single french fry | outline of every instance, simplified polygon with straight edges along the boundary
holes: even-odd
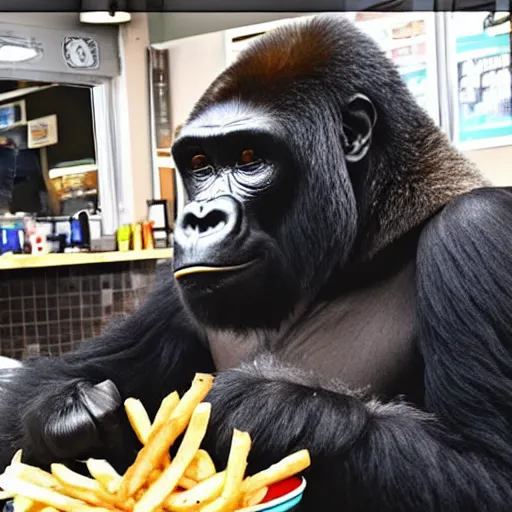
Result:
[[[204,450],[200,449],[187,469],[185,473],[185,476],[199,482],[206,479],[210,477],[216,473],[216,469],[214,464],[209,454]]]
[[[231,512],[236,510],[241,499],[241,486],[244,479],[247,464],[247,460],[251,446],[251,439],[248,433],[234,429],[231,446],[226,469],[226,474],[224,486],[220,497],[203,508],[202,512]]]
[[[208,374],[196,374],[191,386],[185,393],[173,412],[168,422],[163,423],[156,431],[152,432],[146,444],[139,452],[134,463],[130,467],[123,477],[119,491],[120,499],[126,499],[134,495],[145,483],[152,470],[159,465],[174,442],[185,430],[197,405],[206,397],[213,384],[213,376]]]
[[[152,429],[152,425],[147,412],[140,400],[133,398],[127,398],[124,403],[124,408],[131,426],[140,442],[144,445],[146,444]]]
[[[163,400],[155,416],[151,429],[152,432],[157,430],[164,424],[169,421],[174,411],[178,405],[180,401],[179,395],[176,391],[166,396]],[[170,465],[170,457],[168,451],[163,456],[161,465],[163,470]]]
[[[206,433],[211,411],[211,404],[207,403],[199,403],[195,408],[180,446],[171,464],[161,475],[157,481],[150,486],[142,498],[135,506],[133,512],[151,512],[162,505],[166,499],[176,487],[187,468],[197,452]],[[185,397],[184,397],[180,403],[184,403]]]
[[[311,463],[310,456],[308,450],[301,450],[291,455],[284,458],[280,461],[266,469],[256,474],[245,479],[242,485],[242,493],[245,495],[251,494],[260,489],[291,477],[299,473],[309,467]]]
[[[114,494],[121,482],[121,477],[113,467],[105,460],[91,458],[86,461],[86,465],[91,476],[107,491]]]
[[[18,478],[3,473],[0,477],[0,486],[12,492],[17,496],[22,496],[31,499],[36,502],[51,506],[62,512],[85,512],[91,510],[109,512],[108,509],[104,509],[100,508],[92,509],[79,500],[66,496],[48,488],[42,487]]]
[[[154,420],[152,424],[152,431],[155,431],[159,428],[170,419],[172,414],[176,408],[180,401],[179,395],[176,391],[166,396],[163,400],[155,416]]]
[[[268,487],[264,487],[252,493],[244,495],[242,499],[242,505],[245,509],[245,507],[252,507],[260,504],[264,499],[268,491]]]
[[[225,471],[213,475],[199,483],[191,489],[186,491],[172,493],[165,502],[165,507],[173,512],[190,512],[212,501],[220,496],[224,485],[225,475]]]
[[[244,478],[247,465],[247,460],[251,446],[251,439],[248,433],[234,429],[231,446],[226,469],[226,475],[224,487],[222,493],[222,497],[229,497],[240,491],[240,487]]]

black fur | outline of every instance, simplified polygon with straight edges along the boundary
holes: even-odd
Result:
[[[233,427],[250,431],[253,441],[249,470],[253,472],[300,448],[309,448],[313,463],[307,473],[308,487],[300,510],[439,512],[508,511],[512,505],[512,199],[511,190],[488,188],[476,169],[452,146],[410,95],[393,66],[372,41],[339,17],[321,16],[298,27],[284,28],[262,38],[212,84],[192,113],[173,151],[192,199],[204,206],[221,196],[230,198],[224,211],[236,216],[237,228],[224,235],[221,227],[205,244],[199,257],[186,238],[187,217],[177,223],[176,269],[196,264],[223,266],[253,258],[256,265],[240,273],[190,275],[175,282],[170,267],[145,305],[133,316],[111,326],[99,339],[85,343],[77,352],[58,359],[32,359],[0,381],[0,467],[4,467],[17,449],[22,447],[27,461],[44,466],[55,460],[73,464],[88,456],[106,457],[123,471],[139,447],[122,412],[121,401],[130,395],[141,399],[152,416],[165,393],[187,388],[195,372],[214,372],[218,366],[232,367],[219,373],[208,400],[213,404],[211,424],[205,444],[220,468],[225,463]],[[391,319],[359,318],[360,311],[378,314],[390,305],[371,303],[375,295],[398,305],[395,276],[408,276],[407,269],[413,269],[402,295],[414,295],[411,312],[392,311]],[[424,377],[424,396],[417,397],[400,377],[409,373],[389,364],[413,347],[421,357],[420,380]],[[256,148],[267,154],[257,166],[240,169],[236,160],[240,150]],[[369,324],[374,345],[363,343],[363,358],[355,357],[349,346]],[[370,390],[357,390],[347,382],[347,363],[361,368],[358,383],[370,385]],[[190,169],[192,156],[204,153],[211,159],[205,169]],[[398,382],[405,397],[389,396],[386,379]],[[394,357],[374,359],[383,349]],[[383,366],[377,377],[368,368]],[[227,354],[238,362],[224,364]]]

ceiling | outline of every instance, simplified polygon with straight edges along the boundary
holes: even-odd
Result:
[[[212,2],[206,0],[125,0],[128,10],[135,12],[227,12],[246,12],[257,11],[261,12],[290,11],[310,11],[329,10],[336,6],[338,10],[359,10],[357,4],[362,5],[366,8],[388,10],[409,10],[413,9],[428,10],[432,9],[449,10],[463,10],[467,9],[482,10],[493,10],[497,5],[507,5],[505,0],[380,0],[282,0],[278,2],[271,0],[219,0]],[[82,7],[82,0],[52,0],[52,2],[41,2],[41,0],[0,0],[0,11],[7,12],[79,12]],[[110,0],[103,0],[107,11]]]

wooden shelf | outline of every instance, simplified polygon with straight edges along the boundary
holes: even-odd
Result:
[[[122,251],[111,252],[54,254],[42,255],[18,255],[8,254],[0,256],[0,270],[10,270],[32,268],[38,268],[53,267],[73,265],[96,264],[149,260],[166,259],[172,258],[172,249],[160,249],[120,252]]]

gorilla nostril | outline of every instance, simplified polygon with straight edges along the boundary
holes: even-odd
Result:
[[[191,213],[186,214],[184,218],[184,225],[186,233],[190,235],[194,233],[203,234],[215,230],[221,230],[226,224],[228,220],[226,212],[219,210],[214,210],[207,213],[203,218]]]

